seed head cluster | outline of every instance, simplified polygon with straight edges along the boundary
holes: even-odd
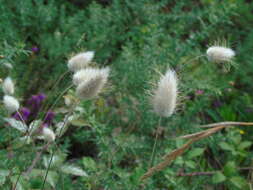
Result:
[[[94,56],[94,52],[92,51],[88,51],[86,52],[80,53],[71,58],[68,62],[68,66],[69,70],[72,70],[70,71],[75,72],[82,69],[86,68],[88,65],[92,60]]]
[[[209,60],[217,63],[224,62],[232,61],[230,60],[235,56],[235,52],[232,49],[220,46],[212,46],[208,48],[206,53]]]
[[[168,117],[172,115],[175,110],[178,91],[177,86],[177,77],[175,72],[171,70],[168,70],[165,75],[162,75],[158,84],[158,86],[156,90],[155,90],[152,98],[152,102],[153,108],[156,114],[163,117]]]
[[[91,99],[97,96],[101,91],[107,82],[110,70],[108,67],[104,68],[93,68],[88,66],[88,64],[92,57],[92,59],[94,55],[94,51],[92,55],[92,56],[87,56],[91,58],[90,59],[86,58],[87,59],[84,59],[84,55],[91,54],[88,52],[80,54],[79,54],[70,59],[68,66],[71,62],[73,66],[74,64],[79,65],[79,66],[75,66],[73,78],[73,84],[77,86],[76,91],[76,95],[81,99]],[[80,66],[81,65],[81,56],[83,61],[84,60],[86,60],[85,64],[82,64],[86,66]],[[69,69],[71,70],[70,66]],[[86,61],[89,60],[88,62]]]

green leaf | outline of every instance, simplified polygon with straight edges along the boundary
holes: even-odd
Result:
[[[4,122],[5,120],[8,124],[9,123],[10,126],[24,133],[27,131],[27,125],[22,122],[17,120],[13,118],[4,118]]]
[[[195,148],[188,153],[188,158],[191,159],[198,156],[202,155],[204,151],[204,148]]]
[[[54,155],[52,158],[51,164],[50,168],[53,168],[58,167],[63,164],[63,163],[65,159],[65,155]],[[43,163],[45,168],[48,168],[50,162],[51,156],[44,156],[43,159]]]
[[[61,137],[67,130],[69,126],[68,123],[60,122],[58,124],[57,122],[57,126],[56,124],[57,128],[55,134],[56,136]]]
[[[10,172],[9,170],[2,170],[1,168],[0,173],[0,186],[4,184],[7,176],[11,173]]]
[[[194,161],[190,160],[189,160],[185,162],[186,166],[193,169],[196,168],[196,163]]]
[[[243,142],[239,144],[238,149],[241,150],[245,149],[251,146],[252,144],[252,142],[248,141],[243,141]]]
[[[96,168],[96,163],[95,162],[92,158],[88,157],[84,157],[82,160],[83,164],[85,167],[86,168],[92,170],[96,170],[97,166]]]
[[[229,180],[233,183],[231,184],[233,184],[240,189],[241,189],[246,186],[247,186],[247,182],[244,178],[237,176],[233,177]]]
[[[33,133],[37,131],[40,126],[40,124],[43,122],[40,120],[35,120],[31,122],[29,126],[29,132],[32,136]]]
[[[219,146],[224,150],[233,151],[234,149],[234,147],[229,144],[225,142],[221,142],[220,144],[219,142]]]
[[[214,182],[215,184],[220,183],[226,180],[226,178],[223,174],[223,173],[219,171],[220,172],[217,172],[213,175],[212,180],[213,184]]]
[[[227,163],[224,167],[224,172],[225,176],[232,176],[236,174],[237,172],[235,164],[233,161],[231,161],[227,162]]]
[[[83,176],[87,177],[88,176],[86,172],[80,168],[76,166],[72,165],[65,164],[65,166],[64,164],[61,168],[61,171],[67,174],[70,174],[78,176]]]

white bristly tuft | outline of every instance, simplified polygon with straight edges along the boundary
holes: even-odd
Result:
[[[152,98],[152,102],[153,108],[156,114],[163,117],[168,117],[172,115],[176,107],[177,93],[178,95],[177,84],[177,77],[175,72],[171,70],[168,70],[165,75],[162,75],[158,84],[158,88],[154,91],[154,94]]]
[[[100,69],[96,68],[87,68],[76,72],[73,77],[73,83],[76,85],[78,85],[83,82],[88,80],[93,77],[93,78],[98,75],[105,73],[106,73],[107,76],[109,73],[109,68],[104,68]]]
[[[90,99],[98,95],[106,83],[107,82],[110,70],[109,68],[97,69],[91,70],[93,69],[89,68],[82,71],[83,79],[81,76],[81,79],[76,81],[75,83],[78,84],[76,91],[77,96],[82,99]]]
[[[6,95],[10,95],[14,94],[14,83],[13,83],[11,78],[9,77],[7,77],[4,81],[2,86],[3,90],[3,91]]]
[[[207,52],[207,56],[210,61],[213,61],[218,63],[222,62],[226,62],[231,61],[231,59],[235,56],[235,52],[232,49],[224,47],[218,46],[213,46],[209,48],[208,47],[206,54]]]
[[[46,141],[51,142],[55,140],[55,135],[53,131],[49,128],[47,127],[43,127],[42,134]]]
[[[3,98],[3,102],[6,109],[7,109],[10,114],[14,113],[15,112],[19,109],[19,104],[18,100],[11,96],[7,95],[6,94]]]
[[[86,68],[88,65],[92,60],[94,56],[94,52],[92,51],[86,51],[88,52],[80,53],[71,58],[68,62],[68,66],[69,70],[73,71],[74,72],[75,72],[82,69]]]

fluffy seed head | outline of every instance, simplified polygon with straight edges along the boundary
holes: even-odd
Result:
[[[71,71],[75,72],[84,68],[88,66],[89,62],[90,63],[94,56],[94,52],[92,51],[86,51],[88,52],[80,53],[71,58],[68,62],[68,67]]]
[[[81,83],[90,79],[90,78],[94,78],[99,75],[103,75],[104,74],[108,76],[109,72],[109,68],[104,68],[100,69],[96,68],[85,68],[87,69],[83,69],[76,72],[73,77],[73,82],[75,85],[79,85]]]
[[[8,77],[4,80],[3,84],[2,89],[3,87],[3,92],[8,95],[10,95],[14,94],[14,83],[13,83],[11,78],[9,77]]]
[[[18,100],[11,96],[7,95],[6,94],[3,98],[3,102],[5,107],[8,111],[8,112],[12,114],[12,113],[16,112],[19,108],[19,104]]]
[[[231,61],[231,59],[235,56],[235,52],[232,49],[220,46],[212,46],[207,49],[207,53],[206,51],[209,60],[219,63],[220,62],[224,62]]]
[[[108,79],[109,73],[109,68],[102,68],[104,69],[99,69],[95,72],[87,72],[87,76],[82,80],[81,80],[80,84],[78,84],[76,91],[77,96],[82,99],[90,99],[98,95],[98,94],[102,89],[106,83]]]
[[[177,90],[177,77],[175,72],[171,70],[168,70],[165,75],[162,75],[158,84],[158,88],[154,91],[154,94],[152,98],[152,102],[153,108],[156,114],[163,117],[168,117],[172,115],[176,107],[176,103],[178,91]]]
[[[55,135],[53,131],[49,128],[47,127],[43,127],[42,131],[42,135],[43,135],[46,141],[51,142],[55,140]]]

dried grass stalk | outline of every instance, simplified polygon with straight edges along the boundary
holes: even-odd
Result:
[[[177,149],[176,149],[170,153],[169,153],[163,157],[164,161],[161,162],[155,166],[149,169],[141,178],[141,180],[144,180],[148,178],[154,174],[155,173],[164,169],[165,168],[174,160],[179,156],[183,154],[190,146],[192,144],[204,138],[208,137],[224,128],[229,127],[231,127],[231,125],[239,125],[248,126],[253,125],[253,123],[251,122],[220,122],[222,123],[217,123],[206,125],[204,126],[207,127],[213,127],[210,129],[208,129],[204,131],[188,135],[183,136],[180,138],[190,138],[190,140],[181,147]]]

